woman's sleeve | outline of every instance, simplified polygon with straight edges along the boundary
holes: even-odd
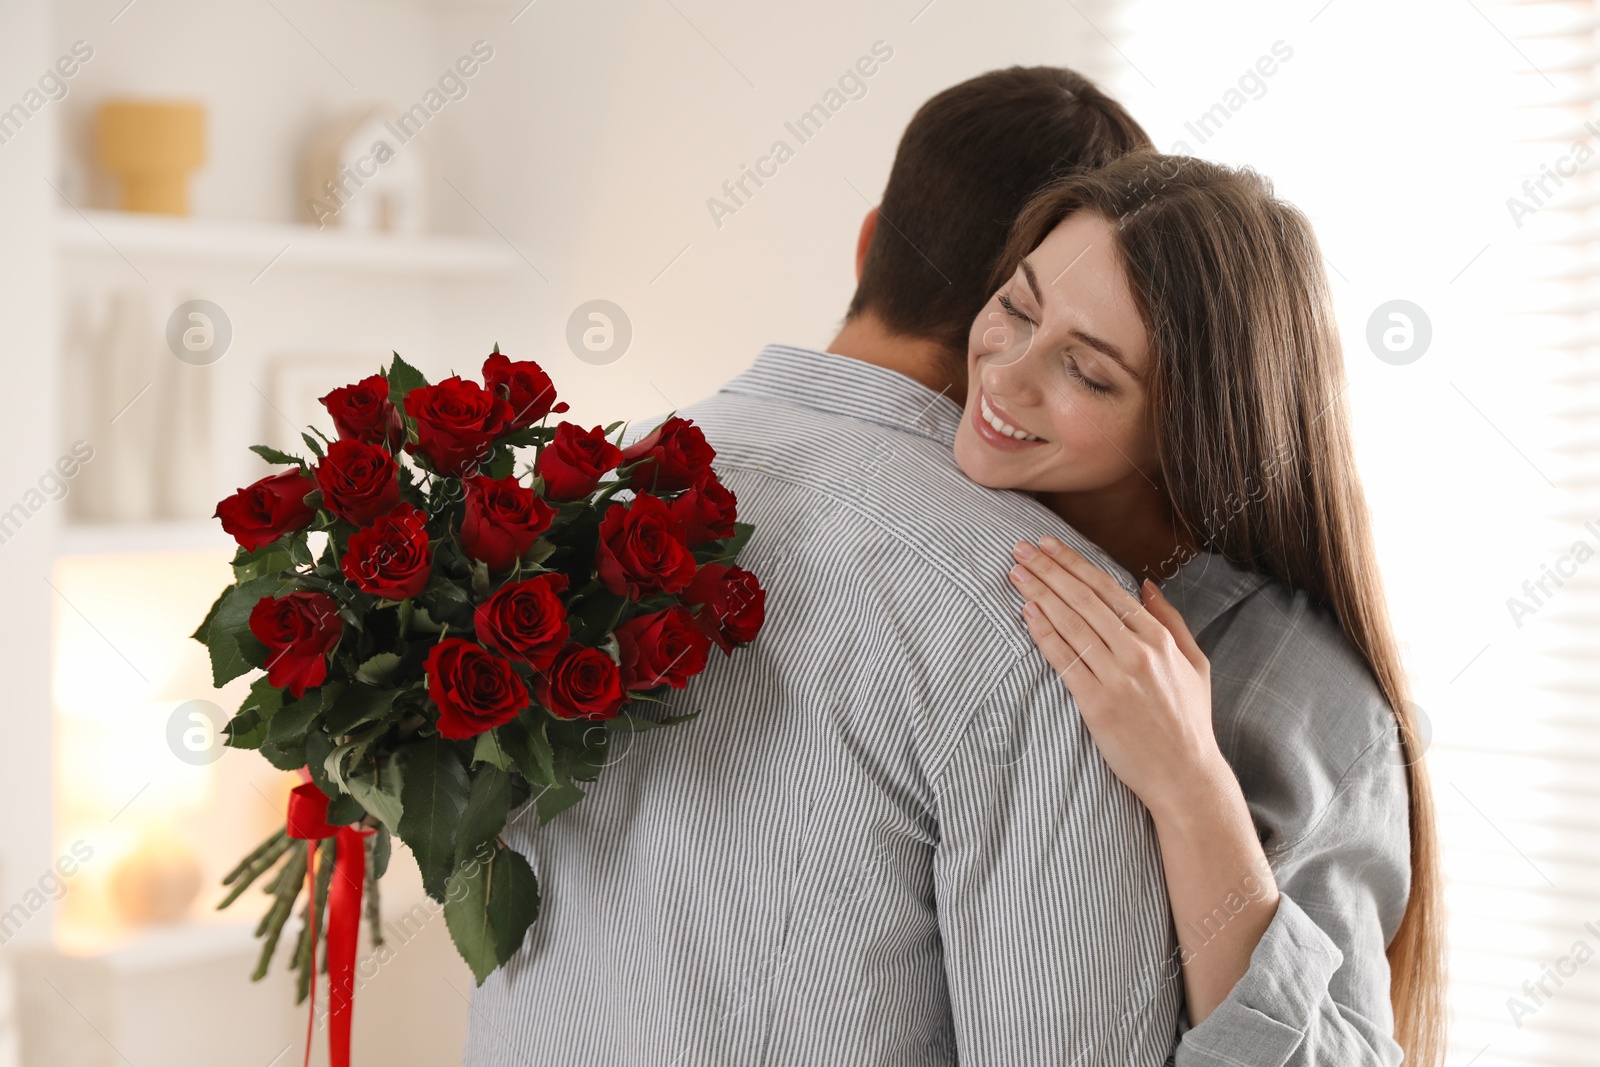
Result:
[[[1403,1055],[1393,1038],[1386,945],[1404,911],[1410,883],[1407,778],[1393,734],[1376,737],[1342,776],[1326,771],[1316,758],[1269,760],[1265,770],[1256,762],[1246,792],[1281,893],[1277,911],[1251,957],[1249,969],[1218,1008],[1201,1023],[1182,1034],[1172,1062],[1181,1067],[1396,1067]],[[1324,805],[1294,813],[1296,799],[1319,795],[1332,798]],[[1270,781],[1273,772],[1324,777],[1322,782]],[[1227,920],[1225,904],[1206,923]]]

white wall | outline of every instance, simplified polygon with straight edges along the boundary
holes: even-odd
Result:
[[[52,302],[54,268],[50,226],[55,195],[43,179],[55,150],[54,129],[60,108],[46,103],[0,151],[0,324],[0,370],[8,399],[0,419],[0,512],[21,501],[60,455],[54,418],[56,390]],[[5,610],[0,622],[5,704],[0,720],[5,740],[0,750],[0,912],[11,908],[50,867],[51,729],[48,678],[50,615],[57,607],[48,581],[53,529],[62,517],[61,504],[45,503],[0,548],[0,589],[5,590]],[[16,102],[55,58],[48,36],[47,0],[8,0],[0,9],[0,108]],[[37,914],[12,942],[19,945],[48,933],[48,914]]]

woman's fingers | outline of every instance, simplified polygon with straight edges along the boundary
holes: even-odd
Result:
[[[1133,629],[1135,612],[1142,612],[1141,605],[1118,588],[1124,599],[1114,608],[1098,590],[1064,560],[1053,557],[1026,542],[1016,545],[1014,555],[1034,579],[1075,610],[1114,652],[1124,652],[1138,633]],[[1029,589],[1023,588],[1024,593],[1032,595]]]
[[[1071,651],[1071,659],[1082,659],[1092,673],[1097,675],[1108,666],[1112,655],[1099,634],[1072,605],[1068,604],[1049,586],[1025,567],[1019,566],[1012,569],[1011,580],[1028,602],[1034,605],[1051,630]],[[1030,625],[1030,634],[1035,631]]]
[[[1146,580],[1142,589],[1147,609],[1156,620],[1168,630],[1180,651],[1196,670],[1205,673],[1209,671],[1209,661],[1193,637],[1180,613],[1165,597],[1154,583]]]
[[[1140,598],[1131,595],[1108,573],[1096,566],[1065,542],[1048,535],[1040,539],[1038,547],[1045,555],[1083,582],[1100,597],[1125,626],[1147,636],[1155,630]]]
[[[1070,692],[1081,698],[1089,687],[1099,684],[1092,669],[1082,655],[1067,642],[1056,629],[1039,603],[1031,600],[1024,606],[1023,615],[1025,625],[1031,637],[1050,665],[1067,685]]]

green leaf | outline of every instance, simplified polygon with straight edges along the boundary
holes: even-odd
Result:
[[[555,769],[558,780],[564,776],[580,781],[595,781],[605,764],[609,737],[607,729],[603,724],[582,720],[552,720],[547,723],[546,731],[555,754]]]
[[[429,584],[417,598],[419,606],[426,609],[430,618],[440,623],[448,623],[453,629],[470,630],[476,605],[469,595],[440,569],[436,560]]]
[[[371,838],[371,873],[374,880],[381,879],[386,872],[391,854],[391,848],[390,829],[386,826],[380,826]]]
[[[258,709],[248,708],[237,713],[223,728],[225,746],[241,749],[258,749],[266,737],[267,724]]]
[[[298,466],[304,469],[307,465],[305,460],[298,456],[264,445],[249,445],[249,450],[255,453],[268,462],[275,464],[289,464]]]
[[[542,825],[547,823],[557,815],[573,806],[584,798],[584,792],[571,782],[565,782],[542,791],[537,798],[536,803]]]
[[[315,437],[308,433],[302,432],[301,435],[302,439],[306,444],[310,451],[320,459],[324,457],[324,452],[322,446]]]
[[[496,736],[496,730],[492,729],[478,735],[475,745],[472,763],[487,763],[502,771],[508,772],[515,769],[515,763]]]
[[[515,457],[514,450],[502,440],[496,447],[490,459],[485,463],[481,464],[479,472],[482,476],[494,479],[504,479],[513,473]]]
[[[532,868],[521,854],[512,849],[503,847],[498,851],[492,870],[489,902],[490,924],[496,935],[496,955],[501,964],[505,963],[521,948],[527,930],[537,919],[540,908],[539,884]]]
[[[735,533],[732,537],[719,541],[710,543],[695,551],[696,560],[701,563],[718,562],[731,565],[743,549],[755,529],[753,524],[734,522]]]
[[[351,776],[346,782],[351,795],[357,799],[365,810],[378,819],[391,832],[398,827],[403,817],[403,777],[398,760],[391,756],[381,761],[372,773]]]
[[[684,715],[672,716],[659,720],[652,720],[639,716],[629,714],[619,715],[607,724],[613,732],[640,733],[686,723],[698,717],[699,710]]]
[[[356,680],[374,686],[388,685],[401,660],[401,656],[391,652],[384,652],[373,656],[362,663],[356,674]]]
[[[281,770],[296,771],[305,766],[304,737],[284,741],[274,741],[270,737],[264,740],[259,747],[259,752],[275,767]]]
[[[537,880],[526,860],[514,851],[498,845],[486,862],[474,859],[456,870],[450,877],[444,911],[448,929],[459,952],[472,970],[478,986],[521,947],[529,926],[538,918],[539,896]]]
[[[325,821],[334,826],[346,826],[357,822],[363,818],[366,812],[364,807],[358,798],[348,794],[341,794],[330,801]]]
[[[482,845],[494,840],[504,828],[511,804],[512,795],[511,778],[508,773],[491,765],[483,765],[472,779],[469,797],[457,831],[456,850],[456,863],[463,863]]]
[[[325,762],[335,746],[331,738],[321,729],[314,729],[306,732],[304,749],[307,770],[313,782],[331,802],[345,795],[338,785],[333,780],[326,769]]]
[[[231,587],[217,603],[207,621],[202,623],[213,669],[214,684],[219,687],[252,669],[252,665],[242,652],[238,637],[249,636],[248,623],[250,612],[261,599],[277,594],[286,585],[279,578],[268,576],[249,580]]]
[[[428,385],[427,379],[421,372],[404,361],[397,353],[393,353],[393,362],[385,374],[390,390],[390,400],[404,414],[404,396],[413,389]]]
[[[432,898],[442,902],[454,855],[455,832],[468,797],[467,773],[458,749],[445,739],[435,737],[407,747],[401,795],[403,814],[396,829],[399,837],[410,847],[417,860],[425,889]]]
[[[276,744],[283,744],[295,741],[303,741],[312,722],[321,709],[322,696],[319,690],[312,689],[301,698],[283,706],[272,718],[269,724],[267,739]]]
[[[276,541],[253,553],[240,552],[241,559],[236,557],[233,565],[236,580],[245,581],[264,576],[276,576],[295,567],[294,556],[288,546]]]
[[[554,785],[555,779],[553,752],[544,731],[544,712],[531,708],[516,719],[502,725],[494,731],[504,752],[510,757],[517,770],[535,787]]]
[[[335,736],[346,735],[362,724],[378,720],[388,714],[397,691],[391,688],[378,688],[371,685],[357,683],[346,686],[333,702],[329,709],[325,725],[329,733]]]
[[[191,638],[203,644],[208,644],[207,634],[220,607],[227,598],[233,587],[229,586],[214,601],[200,624],[191,636]]]

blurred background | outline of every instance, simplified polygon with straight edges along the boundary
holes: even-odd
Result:
[[[291,777],[215,742],[245,683],[212,689],[204,649],[187,638],[228,576],[231,543],[209,517],[216,500],[269,471],[247,445],[294,447],[327,389],[372,373],[395,350],[432,377],[476,371],[489,346],[543,363],[584,423],[660,414],[710,394],[772,341],[824,346],[850,298],[855,229],[881,191],[900,130],[924,98],[977,72],[1013,64],[1072,65],[1122,99],[1163,149],[1259,168],[1317,224],[1338,305],[1362,464],[1398,628],[1430,738],[1452,910],[1452,1065],[1595,1065],[1600,1043],[1600,561],[1600,197],[1591,160],[1600,148],[1600,5],[1592,0],[1325,0],[1188,4],[1172,0],[838,0],[756,5],[724,0],[344,0],[7,0],[0,8],[0,474],[0,544],[6,701],[0,775],[0,1065],[280,1065],[300,1060],[306,1025],[280,969],[254,986],[252,929],[268,898],[256,891],[219,913],[220,876],[281,818]],[[391,954],[362,969],[354,1038],[359,1062],[458,1063],[474,986],[403,855],[383,884]],[[774,174],[737,184],[781,140],[790,149]],[[819,102],[829,118],[802,138],[791,124]],[[875,72],[837,92],[862,56]]]

